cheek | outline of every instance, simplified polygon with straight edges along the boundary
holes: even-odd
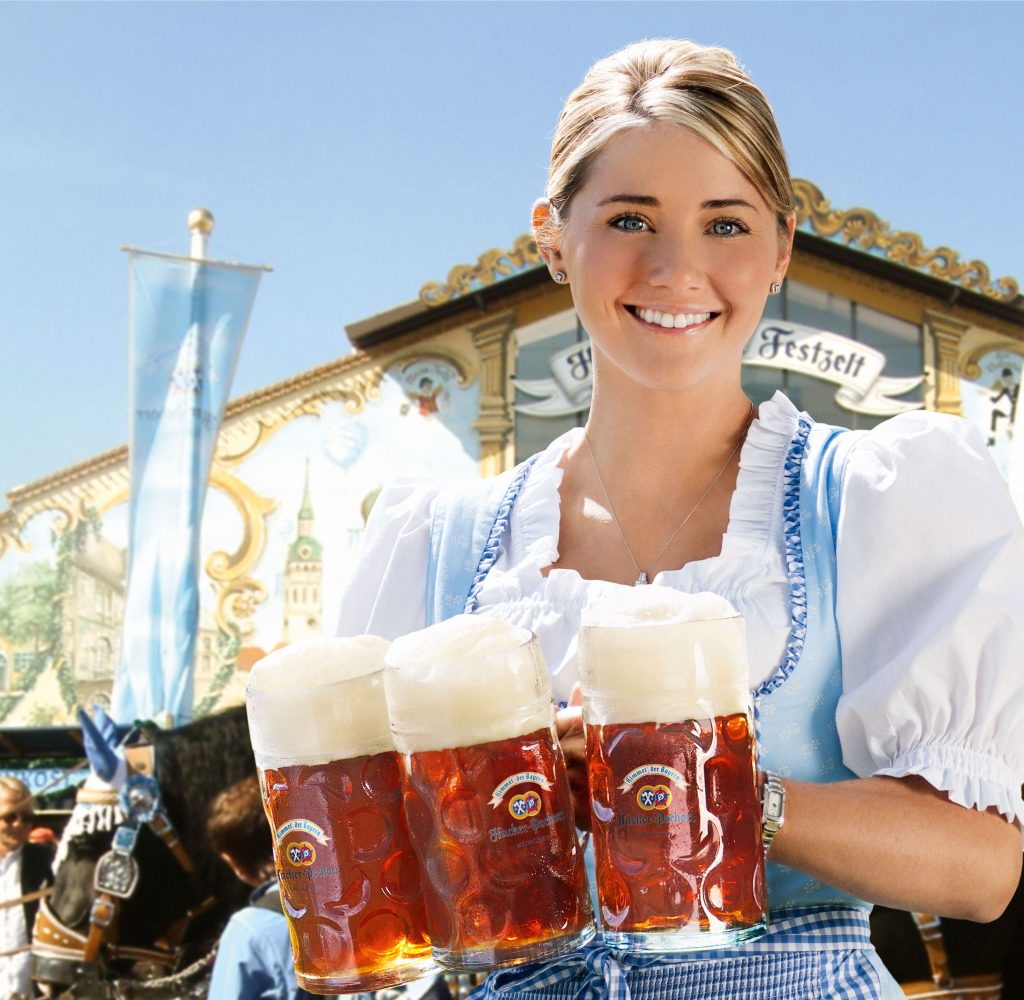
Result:
[[[773,273],[774,259],[759,252],[723,254],[716,267],[719,285],[735,298],[734,306],[742,306],[743,300],[750,299],[751,308],[757,306],[762,298],[767,295]]]

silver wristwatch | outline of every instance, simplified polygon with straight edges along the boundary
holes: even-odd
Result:
[[[786,791],[779,776],[771,772],[764,772],[764,779],[762,793],[762,840],[766,854],[770,848],[773,841],[779,830],[784,825]]]

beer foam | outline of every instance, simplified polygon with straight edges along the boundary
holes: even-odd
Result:
[[[364,635],[345,638],[319,639],[283,647],[258,661],[251,670],[246,696],[251,742],[260,767],[322,763],[393,750],[382,676],[383,660],[390,643],[378,636]]]
[[[552,726],[553,711],[548,673],[538,646],[528,630],[482,616],[460,615],[394,640],[386,657],[384,681],[395,744],[402,753],[448,749],[508,739]]]
[[[744,622],[728,601],[712,593],[687,594],[665,586],[617,587],[584,612],[579,642],[579,669],[586,721],[597,724],[654,722],[663,723],[714,717],[749,711],[751,703]]]

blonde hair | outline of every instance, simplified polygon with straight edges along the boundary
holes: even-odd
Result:
[[[27,807],[31,808],[33,804],[33,797],[29,788],[19,779],[13,776],[7,775],[0,775],[0,791],[6,792],[11,797],[17,796],[16,807],[23,808]]]
[[[571,201],[585,181],[591,165],[608,141],[621,131],[653,122],[676,123],[706,140],[731,161],[752,182],[775,214],[782,231],[795,208],[788,164],[770,104],[728,50],[671,38],[637,42],[597,62],[565,103],[553,139],[547,186],[550,215],[535,237],[540,246],[552,250],[555,237],[568,216]]]

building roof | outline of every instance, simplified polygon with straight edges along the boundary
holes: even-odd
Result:
[[[1017,281],[1010,276],[993,279],[987,265],[981,260],[962,261],[958,253],[947,247],[927,248],[919,235],[908,230],[896,230],[869,209],[858,207],[847,210],[835,209],[816,185],[804,179],[793,179],[797,223],[795,249],[909,287],[946,303],[961,302],[985,313],[1024,325],[1024,300]],[[419,299],[345,327],[352,345],[362,349],[381,344],[435,319],[460,312],[481,311],[497,297],[549,280],[534,239],[525,234],[516,239],[510,250],[492,249],[481,255],[476,264],[453,266],[444,282],[430,281],[421,288]]]

